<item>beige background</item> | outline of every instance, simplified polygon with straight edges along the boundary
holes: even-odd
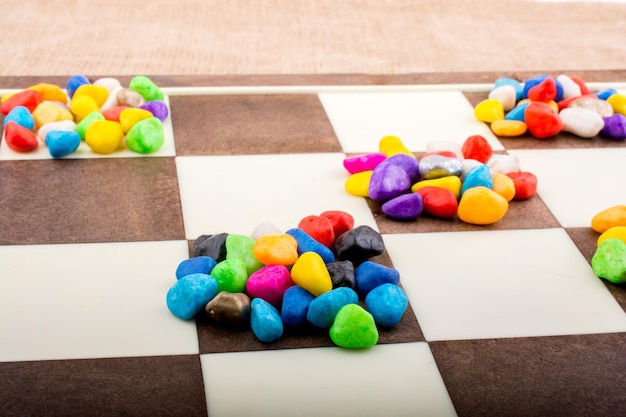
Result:
[[[626,4],[611,2],[538,2],[527,0],[446,0],[442,1],[376,0],[222,0],[153,0],[147,1],[125,0],[0,0],[0,75],[66,75],[75,73],[109,75],[318,74],[399,74],[433,72],[512,71],[536,71],[626,68]]]

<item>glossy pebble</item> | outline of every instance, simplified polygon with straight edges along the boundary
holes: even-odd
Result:
[[[249,276],[245,264],[242,260],[234,258],[235,259],[227,259],[218,263],[212,270],[211,274],[217,282],[218,288],[218,292],[223,291],[234,293],[243,292],[245,289],[247,280]]]
[[[390,218],[398,220],[412,220],[417,218],[421,213],[423,209],[422,199],[420,194],[412,192],[398,196],[391,199],[382,204],[381,209],[382,213]]]
[[[334,322],[329,331],[330,339],[338,346],[348,348],[357,349],[370,347],[376,345],[379,336],[373,316],[363,308],[356,304],[348,304],[341,308],[337,314]]]
[[[335,235],[332,223],[328,218],[317,215],[309,215],[301,219],[297,227],[304,231],[304,232],[323,245],[330,248],[334,245]]]
[[[131,150],[137,153],[144,154],[148,154],[153,153],[160,149],[165,143],[165,134],[163,126],[160,120],[154,117],[152,117],[138,121],[128,132],[126,135],[126,146]]]
[[[530,198],[535,195],[537,191],[537,187],[538,179],[533,173],[525,171],[517,171],[505,174],[513,180],[515,191],[514,200],[525,200]]]
[[[580,137],[587,138],[593,138],[601,131],[604,126],[604,120],[598,113],[591,109],[580,107],[569,107],[562,110],[559,114],[563,124],[562,130],[566,132],[572,133]]]
[[[140,109],[145,110],[151,113],[155,117],[162,121],[165,121],[169,115],[169,110],[166,104],[163,100],[153,100],[147,102],[140,106]]]
[[[302,254],[291,268],[291,274],[293,282],[297,285],[305,289],[316,297],[332,289],[332,282],[329,273],[321,256],[314,252],[307,252]]]
[[[556,80],[551,77],[546,77],[542,81],[528,89],[527,93],[527,97],[532,101],[537,102],[548,102],[553,101],[557,98],[557,93]]]
[[[617,140],[622,140],[626,139],[626,116],[619,114],[615,114],[608,117],[603,118],[604,124],[603,128],[601,129],[600,134],[606,137]]]
[[[447,189],[433,186],[427,186],[419,189],[416,192],[420,194],[422,198],[423,212],[436,217],[445,218],[451,218],[456,215],[458,207],[458,202],[457,198],[453,192]]]
[[[276,341],[282,337],[283,331],[283,325],[280,314],[276,308],[266,301],[259,298],[256,298],[251,301],[251,310],[250,323],[253,334],[257,337],[258,340],[264,343],[271,343]]]
[[[281,317],[285,326],[296,327],[305,324],[310,303],[312,302],[315,297],[313,295],[303,288],[298,286],[292,286],[285,291],[283,298],[281,309]]]
[[[626,243],[626,226],[616,226],[610,228],[604,232],[598,237],[597,242],[598,247],[603,241],[608,239],[613,238],[619,239],[625,243]]]
[[[420,175],[418,162],[415,157],[405,154],[396,154],[389,157],[378,166],[374,171],[385,164],[392,164],[397,166],[404,170],[408,176],[411,183],[420,180]]]
[[[216,296],[207,303],[204,308],[206,315],[211,321],[225,325],[232,326],[248,326],[250,322],[251,308],[251,301],[248,295],[244,293],[237,293],[219,292]]]
[[[576,97],[581,95],[581,89],[579,85],[569,76],[565,74],[561,74],[556,77],[556,79],[563,87],[563,99],[567,99],[572,97]]]
[[[358,293],[362,295],[367,295],[370,291],[379,286],[386,283],[394,284],[398,284],[400,280],[400,273],[395,269],[376,262],[369,261],[365,261],[355,269],[355,282]]]
[[[601,211],[594,215],[591,220],[591,226],[593,230],[599,233],[604,233],[609,229],[618,226],[626,226],[626,205],[615,205]]]
[[[259,237],[255,242],[253,252],[258,261],[266,265],[284,265],[289,266],[294,264],[298,258],[298,244],[295,238],[288,234],[279,234],[275,235],[267,235]]]
[[[362,172],[354,173],[347,178],[344,184],[344,188],[347,193],[354,196],[361,197],[369,197],[369,186],[373,172],[374,171],[364,171]]]
[[[357,293],[353,289],[345,287],[333,289],[317,297],[310,302],[306,317],[308,322],[317,327],[325,329],[330,329],[334,321],[336,316],[340,309],[349,304],[357,304],[359,300]]]
[[[481,135],[473,135],[466,138],[463,143],[461,147],[462,153],[463,158],[476,160],[483,163],[487,162],[493,154],[493,148],[486,139]]]
[[[306,252],[316,252],[323,260],[327,264],[335,261],[335,256],[332,250],[311,237],[303,230],[299,228],[293,228],[286,231],[285,233],[293,237],[297,244],[297,253],[300,255]]]
[[[256,271],[248,277],[245,288],[246,293],[252,298],[260,298],[275,306],[279,306],[282,302],[283,296],[286,290],[294,285],[289,271],[285,265],[267,265]]]
[[[399,137],[391,135],[384,137],[380,139],[379,144],[379,151],[385,155],[390,156],[401,153],[406,154],[410,156],[414,156],[412,152],[406,147]]]
[[[14,151],[22,153],[25,153],[33,151],[40,145],[37,136],[33,131],[22,126],[14,122],[10,121],[4,127],[4,140],[8,147]]]
[[[495,121],[489,126],[494,134],[501,137],[517,137],[522,135],[527,132],[527,126],[525,122],[516,120],[508,120],[504,119]]]
[[[168,308],[173,315],[184,320],[188,320],[192,318],[205,307],[205,305],[217,294],[217,283],[215,279],[209,275],[205,274],[193,274],[185,276],[181,279],[176,281],[168,291],[166,297],[166,303]]]
[[[420,159],[419,164],[419,171],[422,179],[433,179],[453,175],[458,176],[462,174],[463,170],[463,165],[462,161],[456,158],[446,157],[438,155],[432,155]]]
[[[153,115],[147,110],[136,108],[131,108],[129,107],[120,112],[119,117],[119,121],[121,126],[126,134],[134,125],[140,121],[153,117]]]
[[[164,100],[164,95],[162,91],[149,77],[139,75],[132,78],[129,84],[129,89],[137,92],[144,98],[146,102],[156,100]]]
[[[626,243],[619,239],[615,238],[611,238],[604,241],[598,246],[591,260],[593,272],[599,277],[616,284],[621,284],[626,283]]]
[[[537,139],[545,139],[553,136],[560,132],[563,127],[563,123],[557,112],[547,104],[543,102],[532,102],[527,107],[524,114],[527,127],[529,132]]]
[[[508,203],[506,199],[499,194],[488,188],[484,187],[475,187],[468,190],[463,194],[459,203],[457,214],[460,220],[466,223],[480,225],[486,225],[495,223],[504,217],[508,209]]]
[[[389,200],[406,192],[411,186],[411,179],[405,170],[396,164],[381,163],[374,169],[369,184],[368,191],[368,195],[373,201],[383,202]]]
[[[391,328],[397,325],[402,318],[408,306],[408,299],[404,291],[400,286],[392,284],[382,284],[368,293],[365,299],[365,304],[368,312],[373,316],[375,323],[379,326],[387,328]]]
[[[60,158],[71,154],[77,150],[81,142],[81,138],[79,134],[74,131],[53,130],[48,132],[45,138],[45,144],[51,156],[55,158]]]
[[[10,111],[3,121],[3,128],[9,122],[13,122],[29,130],[33,130],[35,126],[35,121],[30,111],[26,107],[22,106],[16,106]]]
[[[605,101],[611,96],[619,92],[616,89],[612,88],[605,88],[595,93],[595,96],[601,100]]]
[[[87,129],[85,135],[85,142],[94,152],[104,154],[110,154],[117,150],[120,146],[124,137],[124,133],[119,123],[105,120],[95,120]]]
[[[198,273],[206,274],[210,274],[215,266],[217,265],[217,261],[215,259],[205,256],[197,256],[181,261],[177,267],[175,273],[176,279],[180,279],[187,275]]]
[[[487,99],[482,101],[474,108],[474,112],[475,118],[479,121],[487,123],[491,123],[496,120],[504,119],[504,109],[503,104],[499,100],[493,99]]]
[[[519,102],[513,109],[507,113],[504,119],[505,120],[514,120],[522,122],[524,122],[524,114],[527,107],[530,103],[531,102]]]
[[[412,192],[416,192],[425,187],[431,187],[442,188],[448,190],[452,192],[455,198],[459,198],[461,194],[462,182],[459,176],[453,175],[427,180],[422,180],[414,184],[411,188]]]
[[[346,170],[351,174],[359,173],[365,171],[371,171],[379,164],[387,158],[386,154],[380,153],[370,153],[361,155],[346,157],[343,161],[343,165]]]
[[[254,255],[255,240],[249,236],[237,234],[228,234],[224,242],[226,253],[226,259],[239,259],[245,264],[248,276],[265,265],[258,261]]]

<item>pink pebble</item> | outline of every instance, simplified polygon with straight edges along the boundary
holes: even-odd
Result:
[[[284,265],[267,265],[252,273],[249,277],[246,284],[246,292],[251,299],[256,298],[260,298],[275,306],[280,306],[284,293],[287,289],[294,285],[290,272]]]
[[[366,154],[349,157],[345,158],[343,162],[344,168],[351,174],[372,170],[388,157],[382,153],[372,153],[370,154]]]

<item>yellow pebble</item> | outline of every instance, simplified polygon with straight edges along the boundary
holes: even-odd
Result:
[[[332,290],[332,281],[323,259],[320,255],[314,252],[304,252],[298,259],[292,267],[291,272],[291,277],[295,284],[302,287],[316,297],[328,291]]]
[[[104,154],[110,154],[119,148],[124,137],[124,133],[119,123],[107,120],[95,120],[89,127],[86,132],[85,139],[86,143],[94,152]]]
[[[344,187],[348,194],[360,197],[369,197],[369,186],[373,170],[368,171],[364,171],[350,175],[345,182]]]
[[[430,186],[447,189],[453,193],[457,199],[460,197],[462,186],[462,180],[457,176],[451,175],[448,176],[432,179],[423,180],[419,181],[412,186],[411,189],[413,192],[417,192],[421,188]]]
[[[597,241],[597,247],[604,241],[611,238],[615,238],[621,240],[626,244],[626,226],[617,226],[610,228],[600,235]]]
[[[492,190],[483,186],[479,186],[468,189],[464,192],[459,203],[457,214],[460,220],[466,223],[480,225],[486,225],[494,223],[500,220],[506,213],[508,209],[508,202],[504,197]]]
[[[88,96],[79,96],[81,97],[76,97],[71,100],[70,110],[74,115],[77,123],[91,113],[95,111],[99,111],[99,107],[96,102],[92,97]]]
[[[70,111],[54,102],[48,101],[44,101],[39,104],[32,113],[33,118],[35,122],[36,129],[38,129],[45,124],[53,122],[65,121],[66,120],[73,121],[74,117]]]
[[[72,100],[80,97],[87,96],[93,98],[99,108],[105,103],[107,99],[109,94],[108,90],[104,87],[99,85],[89,84],[85,84],[78,87],[74,93]]]
[[[591,223],[592,229],[599,233],[603,233],[612,227],[621,226],[626,226],[626,205],[615,205],[598,213],[592,218]]]
[[[607,102],[612,106],[614,113],[617,113],[626,116],[626,95],[620,93],[616,93],[607,98]]]
[[[515,137],[523,135],[527,130],[527,126],[524,122],[517,120],[513,120],[499,119],[491,123],[490,127],[493,133],[498,136],[505,137]]]
[[[299,256],[297,250],[298,245],[296,240],[293,236],[286,234],[280,234],[276,235],[265,235],[258,238],[255,242],[253,249],[253,253],[258,261],[266,265],[282,265],[286,266],[293,265],[297,260]]]
[[[8,99],[18,93],[16,92],[14,93],[8,93],[2,96],[1,100],[0,98],[0,103],[3,103],[8,100]]]
[[[147,110],[143,109],[133,108],[127,108],[122,111],[119,116],[119,121],[121,125],[124,132],[127,133],[137,122],[153,117],[152,113]]]
[[[502,104],[499,100],[491,99],[486,99],[479,103],[474,109],[474,114],[477,120],[487,123],[492,123],[496,120],[504,119],[504,109]]]
[[[382,138],[379,142],[379,151],[389,157],[396,154],[406,154],[411,156],[415,158],[415,155],[409,150],[406,147],[402,142],[397,136],[390,135]]]
[[[508,203],[514,198],[515,194],[515,186],[514,182],[512,178],[504,174],[497,172],[492,172],[492,179],[493,185],[492,190],[499,194],[505,198]]]
[[[53,84],[45,83],[39,83],[27,88],[27,90],[34,90],[40,93],[41,101],[51,101],[58,102],[62,104],[66,105],[68,101],[68,98],[65,92],[58,86]]]

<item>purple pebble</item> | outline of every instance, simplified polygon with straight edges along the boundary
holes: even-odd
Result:
[[[417,159],[407,154],[394,154],[396,155],[391,156],[381,163],[386,164],[394,164],[400,167],[405,170],[408,175],[411,182],[412,183],[418,182],[420,178],[419,167]]]
[[[411,186],[411,182],[409,176],[404,169],[397,165],[388,163],[382,163],[373,170],[368,190],[368,194],[371,199],[375,201],[386,201],[405,193]]]
[[[162,121],[163,121],[168,117],[169,113],[167,106],[164,101],[158,100],[152,100],[154,101],[149,101],[144,104],[140,106],[140,108],[149,111],[155,117]]]
[[[381,209],[384,214],[391,218],[399,220],[412,220],[418,217],[421,213],[423,209],[423,203],[421,195],[418,193],[409,193],[393,198],[382,205]]]
[[[604,126],[599,133],[603,135],[618,140],[622,140],[626,139],[626,116],[616,113],[611,116],[603,118],[604,122]]]

